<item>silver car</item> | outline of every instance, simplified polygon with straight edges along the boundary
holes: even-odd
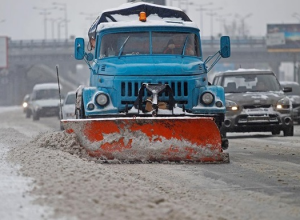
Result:
[[[64,100],[63,104],[61,108],[62,112],[62,114],[60,114],[60,117],[62,117],[62,119],[75,119],[75,110],[76,92],[74,91],[70,91],[72,92],[68,92]],[[61,123],[60,126],[61,130],[63,130],[63,127]]]
[[[293,106],[293,120],[300,124],[300,87],[299,83],[291,81],[281,81],[280,83],[282,87],[291,87],[292,89],[292,91],[291,92],[287,92],[286,95],[291,99]]]
[[[294,131],[292,115],[292,103],[285,93],[291,91],[291,88],[282,88],[279,83],[275,75],[272,71],[250,69],[240,69],[235,71],[228,71],[216,74],[213,81],[213,84],[223,86],[225,91],[226,105],[226,112],[225,119],[222,125],[221,130],[222,135],[225,136],[227,132],[272,132],[273,135],[278,135],[282,130],[285,137],[286,136],[294,136]]]

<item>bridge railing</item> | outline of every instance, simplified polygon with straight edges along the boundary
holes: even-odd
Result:
[[[38,49],[45,48],[52,48],[56,47],[61,48],[69,48],[74,46],[74,40],[72,39],[67,39],[65,40],[10,40],[9,43],[9,47],[13,49],[14,48],[20,48],[18,49],[27,48],[40,48]]]
[[[67,39],[63,40],[10,40],[9,43],[9,47],[12,49],[33,48],[40,48],[38,49],[45,48],[69,48],[74,46],[74,39]],[[240,37],[232,37],[230,38],[232,47],[266,47],[266,41],[265,37],[257,37],[253,36],[255,37],[248,37],[244,38]],[[219,47],[220,43],[220,38],[202,37],[202,46],[205,47],[211,46],[212,47]]]

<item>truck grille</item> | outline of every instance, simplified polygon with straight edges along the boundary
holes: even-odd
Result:
[[[142,81],[144,82],[138,81],[133,81],[129,82],[121,82],[121,95],[120,93],[121,99],[121,104],[133,104],[133,103],[136,99],[138,95],[139,90],[143,83],[154,83],[152,82],[148,82]],[[187,104],[188,100],[188,82],[177,81],[174,81],[170,82],[156,82],[158,83],[165,84],[169,84],[173,91],[174,98],[178,104]],[[168,91],[160,95],[160,101],[168,101],[169,97]],[[152,96],[150,95],[152,94],[145,90],[141,92],[143,96],[147,95],[148,96]]]
[[[259,105],[245,105],[243,106],[245,110],[246,109],[251,109],[262,108],[266,108],[266,109],[271,107],[271,105],[267,105],[266,103],[266,105],[262,105],[258,104]]]

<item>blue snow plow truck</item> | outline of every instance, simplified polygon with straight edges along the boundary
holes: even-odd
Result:
[[[200,30],[181,9],[140,2],[141,3],[128,3],[116,8],[102,12],[90,28],[88,44],[81,38],[75,38],[75,58],[86,62],[90,70],[89,86],[80,86],[76,93],[76,119],[62,120],[62,124],[67,132],[76,134],[90,155],[106,159],[176,161],[181,160],[207,162],[220,162],[229,161],[228,153],[222,152],[228,148],[228,140],[221,136],[219,129],[223,123],[226,109],[224,90],[221,86],[210,85],[207,74],[219,60],[230,56],[230,40],[228,36],[221,36],[220,41],[220,50],[204,60],[202,52]]]

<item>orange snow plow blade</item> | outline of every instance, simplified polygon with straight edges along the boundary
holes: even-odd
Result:
[[[229,162],[228,154],[223,152],[221,146],[221,138],[219,130],[212,118],[194,117],[171,117],[167,118],[161,117],[154,117],[150,118],[118,118],[86,119],[62,120],[62,124],[67,133],[75,133],[80,143],[87,151],[89,155],[95,157],[103,159],[115,159],[129,161],[188,161],[214,163],[219,162]]]

